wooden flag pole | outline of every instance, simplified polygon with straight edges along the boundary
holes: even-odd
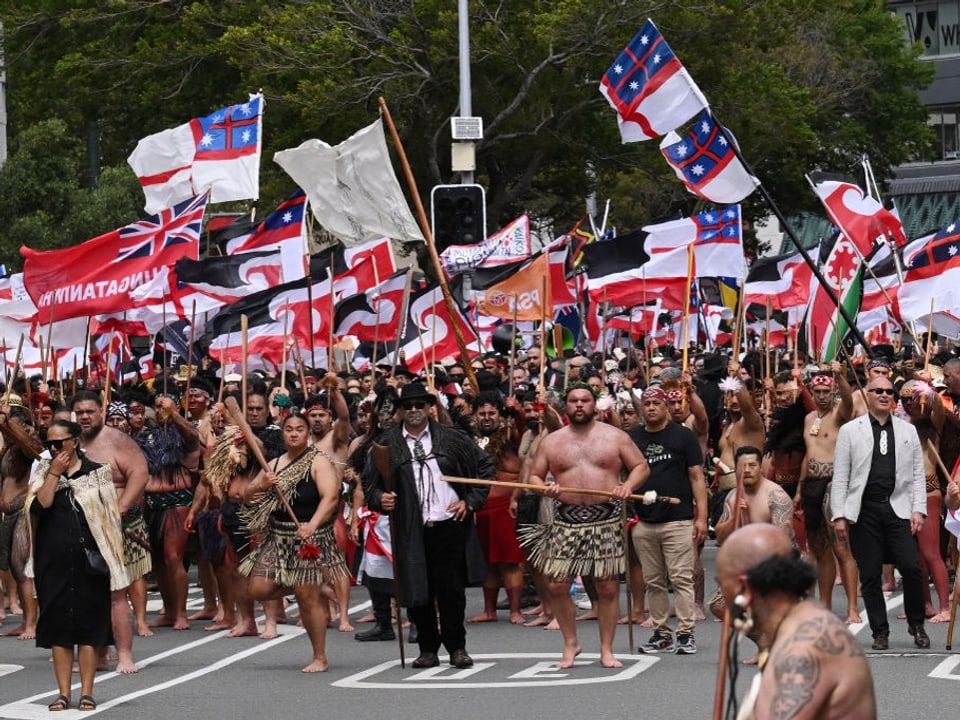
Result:
[[[105,379],[103,397],[103,413],[105,416],[108,407],[111,401],[112,387],[112,347],[115,336],[115,329],[113,329],[110,334],[106,351],[106,364]]]
[[[247,415],[247,406],[248,402],[247,398],[248,388],[248,317],[242,313],[241,318],[241,382],[242,408],[243,418],[246,419]]]
[[[694,251],[694,245],[692,242],[688,244],[688,255],[687,282],[685,290],[684,311],[684,316],[682,322],[683,343],[684,342],[682,357],[682,370],[685,374],[688,370],[689,342],[688,322],[689,324],[690,301],[691,289],[693,280],[695,260]]]
[[[24,340],[24,336],[21,332],[17,348],[13,370],[10,376],[10,380],[7,384],[2,404],[5,406],[9,404],[9,398],[12,390],[12,386],[16,380],[19,372],[22,354],[22,349]]]
[[[459,348],[462,362],[474,388],[479,388],[460,326],[455,319],[458,314],[452,299],[434,242],[432,234],[414,177],[397,131],[384,98],[380,96],[379,104],[392,138],[406,177],[410,192],[432,262],[451,322],[453,332]]]
[[[541,303],[540,341],[540,350],[539,379],[538,388],[541,393],[545,390],[545,380],[546,348],[545,344],[546,336],[546,311],[545,303]],[[547,279],[545,276],[542,280],[542,296],[545,297],[546,293]]]
[[[51,297],[50,314],[47,335],[46,349],[52,354],[52,334],[54,322],[55,292]],[[41,361],[41,370],[44,382],[48,380],[47,373],[48,365],[44,351],[41,337],[40,349]]]
[[[89,389],[90,379],[90,363],[91,341],[91,334],[92,330],[91,323],[92,318],[88,315],[87,322],[86,343],[85,347],[84,364],[84,385],[85,389]],[[166,325],[164,315],[164,326]]]
[[[934,298],[931,298],[930,307],[930,312],[927,331],[925,347],[924,369],[929,375],[929,367],[931,352],[933,341],[932,337],[933,335],[934,300]]]
[[[334,364],[334,334],[333,311],[334,307],[333,298],[334,258],[334,254],[332,251],[330,255],[329,270],[330,293],[331,301],[331,312],[330,323],[327,341],[328,341],[328,372],[336,372]],[[307,283],[312,285],[312,279]],[[311,316],[312,314],[312,303],[311,305]]]
[[[404,291],[401,303],[401,311],[398,319],[395,346],[391,371],[391,377],[395,376],[399,359],[400,343],[405,333],[406,322],[409,309],[409,301],[412,290],[412,282],[413,266],[407,268]]]
[[[513,372],[516,361],[517,316],[517,295],[513,294],[513,301],[511,339],[511,343],[509,357],[509,364],[508,393],[508,397],[513,397],[514,393],[514,381]]]
[[[282,357],[280,377],[280,388],[285,389],[287,367],[288,345],[289,311],[289,304],[287,303],[284,307],[284,327],[283,336]]]
[[[195,338],[196,300],[192,303],[190,326],[190,332],[187,361],[187,376],[183,399],[181,401],[184,413],[184,417],[189,421],[189,402],[188,398],[191,385],[193,357]]]
[[[226,367],[225,362],[225,348],[222,347],[220,351],[220,381],[217,399],[217,404],[222,403],[225,384]],[[229,334],[228,336],[227,342],[229,345]]]

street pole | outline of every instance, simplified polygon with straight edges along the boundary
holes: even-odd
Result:
[[[459,103],[460,109],[459,116],[464,117],[472,117],[472,99],[470,57],[470,40],[469,23],[468,0],[458,0],[459,55]],[[460,184],[474,184],[474,171],[460,171]]]

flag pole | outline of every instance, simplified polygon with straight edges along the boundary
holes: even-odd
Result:
[[[106,364],[105,379],[103,397],[103,414],[106,415],[106,411],[110,403],[111,399],[112,384],[111,371],[112,347],[116,331],[115,329],[112,329],[110,334],[106,351]]]
[[[384,98],[380,96],[379,101],[380,108],[389,129],[397,152],[405,173],[412,200],[417,210],[417,214],[431,259],[444,299],[451,321],[453,332],[458,345],[466,373],[475,388],[479,388],[472,365],[469,360],[469,354],[459,325],[455,320],[457,313],[444,275],[433,239],[431,229],[426,217],[417,186],[410,167],[401,141]]]
[[[88,315],[87,322],[86,343],[85,347],[84,366],[84,385],[85,389],[89,389],[90,373],[90,367],[91,333],[91,325],[92,317]],[[164,318],[164,325],[166,324]]]
[[[926,339],[925,348],[924,371],[929,373],[929,367],[931,351],[933,340],[932,338],[933,332],[934,302],[934,298],[931,298],[930,309]]]
[[[545,345],[546,339],[546,311],[545,303],[541,302],[541,309],[540,336],[540,350],[539,381],[538,385],[540,393],[545,391],[545,379],[546,349]],[[547,278],[545,276],[542,280],[542,297],[546,297]]]
[[[866,340],[832,288],[828,283],[807,250],[797,236],[793,228],[762,182],[757,181],[757,187],[768,206],[777,218],[784,231],[798,250],[815,277],[854,334],[856,339],[862,346],[867,356],[870,357],[870,350]],[[746,160],[734,139],[723,124],[714,116],[717,125],[735,155],[749,175],[756,177],[756,175]]]
[[[689,321],[690,301],[690,293],[693,280],[695,258],[694,253],[694,242],[688,243],[688,255],[687,282],[685,290],[684,315],[681,325],[682,329],[684,345],[682,355],[682,371],[686,372],[688,368],[689,340],[688,325]]]
[[[16,380],[18,375],[21,361],[24,338],[23,332],[21,334],[18,343],[14,366],[3,399],[3,405],[9,405],[9,398],[12,390],[12,386]]]
[[[242,409],[244,420],[247,416],[247,406],[248,402],[247,398],[248,386],[248,358],[247,354],[248,348],[248,318],[246,314],[241,314],[241,371],[242,375],[241,379]]]
[[[401,303],[401,311],[398,318],[397,331],[391,371],[391,377],[395,377],[397,365],[399,360],[400,344],[405,333],[405,329],[409,307],[409,301],[412,290],[412,282],[413,266],[408,266],[406,275],[404,292]]]
[[[285,389],[287,365],[288,343],[289,315],[289,303],[285,304],[284,321],[283,343],[282,352],[282,358],[280,378],[280,388]]]
[[[194,348],[195,336],[196,300],[193,300],[191,313],[190,328],[190,332],[187,362],[187,376],[183,399],[181,401],[184,412],[184,416],[189,422],[189,402],[188,398],[191,386],[192,366]]]
[[[54,322],[55,293],[51,295],[50,314],[47,336],[47,341],[46,346],[48,351],[52,354],[52,334]],[[41,369],[44,381],[46,381],[47,369],[48,365],[41,343]]]
[[[514,292],[513,301],[512,323],[511,338],[511,342],[509,358],[508,398],[514,396],[514,381],[513,372],[516,361],[517,314],[517,296]],[[541,301],[541,306],[544,304]]]
[[[330,295],[331,301],[331,311],[330,326],[328,334],[328,372],[335,372],[334,361],[334,326],[333,319],[334,303],[333,290],[334,268],[334,254],[331,250],[330,256],[329,269]],[[308,281],[308,286],[312,286],[312,279]],[[310,307],[310,314],[312,317],[312,301]]]

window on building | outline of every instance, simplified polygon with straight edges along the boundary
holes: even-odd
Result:
[[[930,113],[927,123],[934,129],[935,137],[934,160],[960,160],[960,128],[957,120],[960,115],[960,106],[951,108],[942,108]]]

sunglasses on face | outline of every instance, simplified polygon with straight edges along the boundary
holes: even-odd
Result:
[[[883,395],[892,396],[895,394],[893,388],[874,388],[867,391],[871,393],[877,395]]]
[[[71,437],[60,439],[56,439],[48,440],[43,443],[44,447],[54,453],[58,453],[62,451],[64,443],[74,439],[72,436]]]
[[[424,401],[409,401],[401,404],[401,408],[404,410],[419,409],[424,409],[428,404]]]

